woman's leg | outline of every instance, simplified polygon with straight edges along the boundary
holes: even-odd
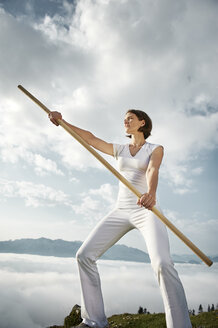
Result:
[[[147,247],[153,269],[157,276],[164,304],[167,326],[169,328],[192,328],[189,316],[186,299],[183,287],[174,266],[170,256],[169,244],[166,226],[150,211],[143,209],[141,213],[142,217],[140,219],[140,215],[135,213],[135,218],[134,222],[136,227],[140,230],[144,237]]]
[[[128,213],[123,210],[115,209],[99,223],[91,233],[77,252],[77,256],[82,292],[82,314],[83,322],[91,327],[104,327],[107,325],[107,321],[104,310],[100,279],[96,263],[96,261],[101,255],[121,238],[125,233],[133,228],[128,219]]]

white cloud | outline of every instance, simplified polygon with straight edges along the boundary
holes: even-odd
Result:
[[[112,185],[107,183],[100,186],[100,188],[96,189],[90,189],[89,192],[90,195],[99,196],[110,204],[114,204],[116,199],[117,189],[114,185],[113,187]]]
[[[70,180],[70,182],[74,183],[78,183],[80,181],[75,177],[71,177]]]
[[[1,179],[0,182],[0,194],[2,194],[3,198],[19,198],[24,199],[26,207],[27,206],[37,207],[42,206],[54,206],[60,204],[67,206],[71,206],[71,202],[68,195],[66,195],[63,191],[54,189],[50,187],[46,186],[42,184],[35,184],[29,181],[15,181],[11,180]]]
[[[163,3],[156,1],[156,5],[152,6],[147,2],[139,1],[133,5],[129,0],[124,3],[106,2],[98,1],[94,3],[84,0],[78,2],[75,13],[71,4],[65,2],[65,17],[57,13],[52,17],[46,15],[44,20],[30,22],[25,26],[24,17],[17,20],[2,11],[1,14],[7,27],[8,39],[13,38],[11,31],[16,29],[16,39],[22,36],[24,47],[19,49],[18,57],[24,58],[27,46],[30,59],[24,74],[29,79],[36,60],[40,70],[44,72],[47,78],[42,81],[40,74],[34,71],[35,88],[39,85],[37,92],[45,100],[49,91],[48,103],[63,107],[66,114],[81,125],[95,131],[106,138],[111,135],[111,131],[106,129],[103,122],[105,117],[108,125],[113,126],[115,139],[118,137],[120,121],[113,122],[119,107],[124,110],[133,105],[148,111],[154,119],[155,129],[154,139],[166,146],[167,157],[166,162],[166,176],[174,185],[187,185],[179,190],[180,194],[190,190],[191,181],[186,170],[182,169],[185,161],[189,167],[192,154],[196,156],[204,149],[213,149],[218,143],[216,131],[218,122],[217,113],[210,113],[208,106],[214,107],[217,102],[217,94],[214,88],[216,77],[214,73],[216,41],[216,36],[211,29],[212,24],[216,22],[213,2],[206,8],[201,0],[196,8],[193,1],[177,5],[170,0]],[[60,154],[65,164],[80,169],[98,165],[88,157],[87,153],[83,153],[80,146],[63,148],[63,139],[55,129],[50,135],[49,142],[60,140],[52,150]],[[204,115],[190,115],[190,110],[200,110]],[[15,61],[12,65],[12,72],[16,68],[18,75],[20,71]],[[30,37],[36,44],[37,48],[30,45]],[[19,101],[27,106],[27,102],[19,96]],[[96,121],[102,107],[104,114]],[[18,122],[24,132],[23,119]],[[141,14],[150,11],[149,17]],[[27,137],[24,143],[28,147],[29,142]],[[206,47],[202,40],[209,40]],[[199,21],[200,31],[196,27]],[[37,147],[35,139],[33,148]],[[4,97],[4,103],[9,97]],[[22,114],[26,114],[26,109]]]
[[[174,211],[168,210],[164,210],[164,213],[169,220],[186,236],[201,250],[209,256],[215,255],[217,250],[217,243],[218,223],[217,219],[210,218],[212,219],[205,218],[203,213],[197,213],[191,217],[186,218],[180,213]],[[173,253],[178,253],[182,254],[183,253],[192,252],[182,241],[171,232],[170,235],[171,244],[173,245]]]
[[[99,201],[96,200],[91,198],[90,196],[84,196],[80,197],[82,198],[81,204],[77,205],[74,205],[73,208],[76,214],[77,213],[82,214],[86,214],[88,216],[89,213],[92,212],[92,216],[94,214],[99,207],[100,204]]]
[[[89,222],[89,223],[98,221],[100,219],[113,208],[115,203],[117,192],[117,187],[109,184],[103,184],[97,189],[90,189],[86,192],[81,193],[80,196],[81,201],[80,204],[72,206],[76,214],[81,214],[85,216]]]
[[[2,148],[1,152],[2,160],[5,162],[13,163],[14,164],[22,160],[26,163],[33,167],[34,170],[36,174],[43,176],[44,175],[51,174],[62,175],[63,177],[64,173],[61,170],[57,168],[57,164],[52,160],[44,157],[41,154],[33,153],[18,146],[14,147],[10,145],[11,146]]]
[[[63,323],[65,316],[67,316],[74,304],[80,304],[80,286],[77,266],[74,259],[35,256],[29,255],[0,254],[0,269],[1,275],[0,288],[1,292],[0,303],[0,309],[1,323],[2,327],[32,328],[43,328],[50,325]],[[149,264],[136,263],[113,261],[99,261],[98,264],[101,277],[106,312],[107,316],[117,313],[136,313],[140,305],[146,307],[151,313],[163,311],[163,305],[156,279]],[[175,265],[178,271],[186,292],[189,308],[197,310],[201,303],[206,311],[208,304],[217,303],[217,293],[216,280],[218,268],[217,263],[209,269],[204,265]],[[137,276],[137,285],[135,282]],[[195,282],[193,285],[193,278]]]
[[[95,168],[102,169],[102,165],[90,154],[89,154],[87,150],[71,137],[64,134],[61,134],[63,135],[59,137],[59,140],[55,143],[56,144],[51,146],[51,149],[59,154],[61,159],[64,166],[70,170],[72,168],[77,170],[78,171],[86,171],[90,168]]]
[[[197,167],[193,169],[192,170],[192,174],[195,175],[199,175],[203,172],[203,168],[201,167]]]
[[[0,179],[0,194],[2,199],[15,198],[23,199],[27,207],[44,207],[65,206],[70,208],[77,215],[82,215],[84,221],[86,221],[88,229],[93,228],[94,224],[114,207],[117,191],[117,187],[109,184],[103,184],[97,189],[90,189],[85,192],[80,193],[76,203],[72,201],[72,195],[67,194],[60,190],[52,188],[43,184],[37,184],[30,181],[17,181],[4,179]],[[87,227],[80,235],[84,236],[84,231],[87,233]],[[48,233],[45,228],[44,234]],[[76,222],[80,231],[79,223],[77,223]],[[64,230],[66,234],[67,227]],[[75,234],[73,234],[75,239]]]
[[[1,284],[1,323],[2,327],[18,327],[23,328],[27,327],[40,328],[53,324],[62,323],[65,315],[69,311],[74,298],[72,299],[72,294],[67,292],[71,289],[78,295],[79,291],[78,280],[77,276],[70,270],[67,267],[62,260],[62,268],[66,270],[64,275],[53,266],[59,267],[58,262],[49,258],[46,264],[45,259],[37,257],[35,263],[33,258],[25,256],[15,259],[15,264],[8,253],[5,258],[6,262],[2,264],[2,256],[1,259],[1,275],[2,279]],[[69,268],[73,265],[68,261]],[[58,301],[62,299],[61,305]]]
[[[0,112],[3,118],[0,123],[0,153],[2,162],[17,164],[18,162],[22,162],[33,168],[36,174],[41,175],[52,174],[63,175],[63,171],[58,168],[56,163],[52,160],[43,156],[40,152],[46,152],[47,149],[46,144],[46,136],[40,133],[39,127],[29,120],[26,119],[26,113],[21,106],[17,104],[12,100],[6,98],[5,102],[1,100],[0,107]],[[33,119],[35,118],[33,114]]]

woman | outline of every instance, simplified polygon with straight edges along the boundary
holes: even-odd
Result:
[[[131,109],[126,114],[124,121],[125,131],[131,139],[130,144],[122,145],[108,143],[96,137],[90,132],[71,125],[63,121],[85,140],[88,144],[101,151],[115,157],[118,161],[119,171],[142,193],[142,197],[137,201],[135,195],[130,191],[120,181],[117,203],[115,209],[110,212],[107,216],[100,221],[77,252],[77,258],[81,282],[82,298],[81,313],[83,320],[81,324],[71,328],[84,327],[106,328],[109,327],[105,314],[100,281],[96,263],[97,259],[121,238],[125,234],[136,227],[142,234],[146,243],[152,267],[157,277],[163,300],[165,311],[167,326],[169,328],[190,328],[191,325],[185,295],[181,282],[171,260],[167,233],[165,225],[150,211],[155,204],[158,209],[158,204],[156,204],[156,193],[158,182],[158,175],[163,156],[163,147],[159,145],[148,143],[147,139],[151,133],[152,123],[148,115],[142,111]],[[62,119],[61,113],[53,112],[48,116],[54,124],[58,125],[57,119]]]

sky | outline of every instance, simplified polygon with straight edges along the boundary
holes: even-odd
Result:
[[[53,325],[63,324],[64,318],[68,315],[75,304],[80,304],[80,293],[79,280],[77,266],[74,260],[67,258],[44,257],[40,256],[11,254],[0,254],[0,272],[1,276],[0,285],[1,294],[0,303],[0,324],[1,328],[44,328]],[[105,304],[105,310],[107,317],[120,313],[137,313],[140,305],[151,313],[155,313],[164,312],[157,281],[154,276],[150,264],[118,261],[107,261],[99,260],[99,269],[102,279],[102,287]],[[181,264],[176,264],[176,268],[180,273],[180,277],[186,290],[186,295],[189,309],[198,313],[199,304],[203,305],[203,310],[207,311],[209,305],[217,306],[217,296],[218,288],[216,283],[218,271],[218,265],[216,262],[210,271],[205,265]],[[119,273],[117,276],[117,268],[119,268]],[[137,275],[137,284],[135,278]]]
[[[84,240],[96,223],[114,207],[118,189],[118,181],[100,163],[60,127],[52,125],[44,112],[18,89],[16,85],[21,84],[49,108],[61,112],[65,120],[89,131],[108,142],[128,143],[123,126],[124,113],[131,107],[146,111],[152,119],[154,128],[148,142],[164,145],[165,155],[160,171],[158,194],[161,206],[166,216],[207,255],[218,255],[217,244],[218,223],[217,219],[218,109],[218,85],[217,66],[218,40],[217,1],[189,0],[180,1],[166,0],[118,0],[80,0],[76,1],[58,0],[0,0],[0,203],[1,207],[0,230],[0,240],[43,237],[68,240]],[[143,239],[137,231],[132,231],[118,242],[147,251]],[[171,253],[191,253],[190,249],[169,231]],[[106,159],[115,167],[116,161],[105,154]]]

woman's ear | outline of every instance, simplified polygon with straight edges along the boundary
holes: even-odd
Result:
[[[145,126],[145,120],[142,120],[142,122],[141,127]]]

